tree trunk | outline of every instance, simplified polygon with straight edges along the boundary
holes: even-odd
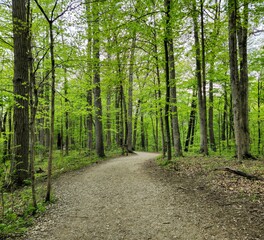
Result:
[[[19,1],[15,0],[12,0],[13,33],[14,47],[14,76],[13,80],[14,92],[15,99],[13,120],[14,122],[14,158],[12,164],[12,174],[13,184],[16,186],[22,186],[24,182],[29,176],[28,168],[29,138],[29,108],[28,104],[29,88],[28,61],[28,31],[26,15],[27,17],[27,0],[23,0]]]
[[[140,105],[141,101],[139,99],[136,107],[135,120],[134,120],[133,135],[133,150],[137,149],[136,148],[137,136],[137,125],[139,113]]]
[[[210,146],[213,151],[216,152],[215,134],[214,133],[214,102],[213,85],[213,81],[211,76],[211,78],[209,84],[209,111],[208,115],[209,119],[209,132]],[[213,62],[211,68],[212,70],[214,69]],[[214,71],[212,71],[212,77],[214,75]]]
[[[258,145],[257,150],[258,148],[258,154],[262,153],[261,152],[261,140],[262,136],[261,132],[262,134],[261,127],[261,100],[262,88],[262,84],[261,80],[262,72],[261,72],[259,77],[258,80]]]
[[[93,137],[93,112],[92,114],[93,109],[93,105],[92,84],[92,75],[90,72],[93,66],[92,65],[92,28],[90,23],[92,22],[92,13],[91,4],[90,2],[86,0],[85,2],[86,6],[86,11],[87,17],[86,15],[88,25],[87,34],[87,67],[86,71],[87,73],[87,81],[88,87],[86,96],[87,102],[87,146],[89,154],[94,150]]]
[[[171,160],[172,156],[171,155],[171,140],[170,131],[169,114],[170,96],[170,91],[169,72],[169,67],[168,48],[168,42],[166,38],[165,38],[164,42],[165,56],[165,67],[166,77],[165,75],[166,81],[166,94],[165,113],[165,122],[166,136],[167,154],[167,160]]]
[[[132,132],[132,125],[133,107],[133,79],[134,63],[134,59],[136,43],[136,35],[134,32],[132,40],[130,57],[129,74],[129,79],[128,98],[128,109],[127,128],[127,148],[128,152],[133,152]]]
[[[32,204],[34,209],[33,212],[34,213],[36,212],[37,208],[36,192],[35,185],[35,148],[36,136],[35,134],[36,116],[38,104],[38,92],[36,84],[35,74],[33,70],[34,63],[33,59],[32,50],[32,35],[31,31],[32,21],[32,16],[31,12],[30,1],[28,1],[28,14],[27,12],[28,20],[28,27],[29,31],[28,44],[29,55],[30,63],[29,61],[30,77],[30,91],[29,91],[30,109],[30,161],[31,186],[32,196]]]
[[[171,101],[170,94],[171,85],[170,78],[170,51],[169,47],[170,35],[170,29],[169,31],[170,25],[170,0],[164,0],[165,12],[166,25],[165,30],[164,46],[165,56],[165,69],[166,89],[166,94],[165,113],[165,122],[167,146],[167,159],[171,161],[171,139],[169,119],[170,111],[170,105]]]
[[[244,18],[243,27],[238,20],[239,16],[238,8],[238,4],[237,0],[228,0],[229,34],[229,48],[230,70],[230,75],[232,94],[233,111],[234,121],[234,128],[237,151],[237,157],[239,161],[250,156],[249,151],[249,140],[248,117],[248,84],[247,61],[247,33],[248,11],[248,4],[246,0],[244,3]],[[237,37],[238,36],[239,47],[240,63],[240,78],[239,80],[238,65]]]
[[[51,74],[52,78],[51,79],[51,97],[50,116],[50,131],[49,150],[48,168],[47,183],[47,190],[45,202],[50,202],[51,198],[51,184],[52,170],[53,152],[54,132],[55,112],[55,64],[54,49],[54,45],[53,26],[53,21],[49,21],[50,39],[50,47],[51,67]]]
[[[191,110],[190,114],[188,127],[186,140],[185,142],[185,146],[184,151],[188,153],[189,145],[193,145],[190,143],[192,143],[191,139],[192,139],[194,134],[194,130],[196,114],[196,109],[197,105],[196,100],[197,94],[194,88],[193,91],[193,98],[191,104]]]
[[[163,109],[161,105],[161,83],[160,74],[159,63],[157,47],[156,43],[154,47],[155,51],[156,69],[157,80],[158,88],[158,111],[160,122],[161,135],[162,143],[162,152],[163,158],[165,157],[166,153],[166,143],[164,129],[163,111]],[[156,36],[155,34],[155,38],[156,40]]]
[[[140,127],[141,125],[141,146],[142,150],[146,150],[146,140],[145,135],[144,120],[144,115],[141,111],[140,123],[141,123]]]
[[[248,115],[249,111],[248,102],[248,69],[247,50],[248,20],[249,5],[248,0],[243,1],[243,13],[238,14],[238,20],[237,33],[238,39],[240,70],[240,77],[239,82],[240,82],[241,110],[241,136],[242,152],[243,158],[251,157],[250,150],[250,142],[249,123],[249,119]]]
[[[94,96],[95,116],[95,130],[96,146],[96,150],[98,157],[103,157],[105,156],[104,149],[103,134],[102,113],[101,93],[100,82],[100,72],[99,65],[100,57],[99,48],[98,43],[99,45],[99,40],[94,38],[94,42],[93,46],[95,54],[95,62],[96,60],[94,71],[94,75],[93,82],[95,86],[94,89]]]
[[[197,16],[196,2],[194,0],[193,2],[193,12],[194,32],[195,45],[196,53],[196,74],[198,89],[199,114],[200,118],[200,152],[204,154],[204,155],[208,155],[207,138],[207,131],[206,110],[206,104],[205,87],[205,83],[202,79],[204,78],[205,81],[205,76],[203,77],[202,75],[202,67],[204,68],[204,64],[201,64],[201,54],[199,38],[199,32]],[[203,68],[204,72],[205,72],[205,68],[204,70]]]

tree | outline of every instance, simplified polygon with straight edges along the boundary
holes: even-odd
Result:
[[[166,89],[166,93],[165,112],[165,123],[166,135],[167,155],[167,160],[171,160],[172,156],[171,155],[171,137],[169,120],[170,96],[170,82],[169,63],[169,55],[168,44],[169,46],[168,34],[166,30],[165,32],[164,43],[165,63],[165,71]],[[169,25],[169,21],[170,3],[166,0],[164,0],[165,9],[166,25],[167,26]]]
[[[199,115],[200,117],[200,152],[206,155],[208,155],[207,133],[206,101],[205,72],[205,66],[204,47],[203,30],[202,32],[202,59],[201,56],[201,49],[199,37],[199,31],[197,15],[196,2],[195,0],[192,1],[193,9],[193,13],[194,35],[195,42],[196,58],[196,74],[198,90]],[[201,25],[202,29],[203,29],[203,22],[201,22]],[[201,8],[202,6],[202,1],[201,3]],[[202,21],[203,18],[201,18],[201,21]]]
[[[50,129],[49,150],[48,171],[47,189],[46,198],[46,202],[50,201],[51,197],[51,183],[52,169],[53,151],[54,133],[55,111],[55,91],[56,93],[55,85],[56,81],[55,70],[55,66],[54,45],[54,29],[53,31],[54,24],[57,20],[65,14],[68,10],[72,8],[72,5],[69,5],[66,9],[56,16],[55,17],[55,12],[58,2],[58,0],[56,0],[51,11],[50,16],[48,16],[48,14],[39,3],[38,0],[34,0],[44,17],[48,24],[49,28],[49,41],[50,39],[49,46],[50,50],[51,70],[51,97],[50,118]]]
[[[104,148],[103,133],[102,114],[101,89],[100,86],[100,48],[99,27],[99,11],[100,1],[96,1],[93,6],[94,27],[93,30],[93,50],[94,56],[93,54],[94,60],[93,58],[94,64],[94,74],[93,79],[94,89],[93,91],[94,95],[95,117],[95,125],[96,145],[96,149],[97,155],[100,157],[105,157]]]
[[[238,7],[239,9],[239,1],[235,0],[228,0],[228,12],[229,22],[228,26],[229,42],[229,47],[230,77],[232,93],[233,112],[234,118],[234,126],[236,145],[237,157],[239,161],[250,156],[249,151],[250,144],[249,143],[248,115],[248,83],[247,60],[247,34],[248,12],[248,2],[244,0],[243,15],[244,22],[242,24],[240,17]],[[239,75],[238,60],[240,60],[240,73]],[[239,49],[236,48],[238,43]]]
[[[168,58],[169,62],[169,72],[170,70],[169,77],[171,95],[170,98],[171,107],[172,123],[173,139],[175,154],[178,158],[178,156],[182,156],[182,149],[180,135],[178,116],[177,101],[176,79],[175,67],[174,52],[173,40],[172,31],[172,26],[171,13],[172,3],[170,0],[166,0],[165,6],[167,9],[166,17],[168,18],[166,26],[166,32],[168,40],[168,48],[169,54]]]
[[[29,107],[28,103],[29,91],[28,56],[28,40],[27,15],[27,1],[25,0],[18,1],[12,0],[13,31],[14,47],[14,76],[13,81],[15,100],[13,120],[14,128],[14,159],[12,165],[12,169],[13,181],[14,185],[18,186],[22,186],[25,180],[29,177],[28,166],[29,138]]]

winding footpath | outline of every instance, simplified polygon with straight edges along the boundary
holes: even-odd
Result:
[[[192,201],[188,200],[188,196],[184,193],[183,189],[155,178],[150,173],[152,170],[145,167],[146,162],[159,156],[153,153],[138,153],[127,157],[118,158],[75,172],[67,173],[55,181],[54,187],[58,200],[36,223],[29,231],[24,239],[31,240],[115,240],[123,239],[130,240],[167,240],[178,239],[183,240],[218,239],[216,240],[230,239],[219,226],[212,224],[210,219],[211,215],[207,215],[206,211],[201,215],[197,206]]]

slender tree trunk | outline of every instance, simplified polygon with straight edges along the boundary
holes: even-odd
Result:
[[[171,96],[171,108],[172,120],[173,140],[174,148],[175,152],[175,156],[180,157],[178,156],[182,156],[182,149],[180,136],[179,123],[178,119],[177,100],[176,81],[175,69],[174,62],[174,52],[173,43],[171,39],[169,42],[169,52],[170,72],[170,76]]]
[[[162,148],[163,158],[165,157],[166,153],[166,143],[164,129],[163,111],[163,109],[161,105],[161,82],[160,75],[159,62],[158,55],[157,46],[155,43],[155,52],[156,58],[155,56],[156,64],[156,73],[157,77],[158,91],[158,111],[160,122],[161,135],[162,143]]]
[[[165,69],[166,89],[166,93],[165,114],[165,124],[167,140],[167,160],[171,160],[172,155],[171,150],[171,138],[170,129],[169,118],[170,112],[171,96],[170,98],[171,92],[170,69],[170,59],[171,61],[170,51],[172,46],[170,46],[170,6],[170,0],[164,0],[165,12],[166,25],[165,30],[164,46],[165,54]]]
[[[29,176],[28,168],[29,166],[28,160],[29,148],[29,109],[28,105],[29,87],[28,62],[28,35],[27,18],[26,20],[27,12],[27,0],[23,0],[19,1],[15,0],[12,0],[13,33],[14,47],[14,76],[13,80],[14,92],[15,99],[13,120],[14,126],[14,158],[12,164],[12,174],[13,184],[16,186],[22,186],[24,182]]]
[[[141,125],[140,124],[141,128],[141,146],[142,150],[146,150],[146,139],[145,135],[144,120],[144,115],[141,111],[140,121]]]
[[[196,109],[197,105],[196,100],[197,94],[194,88],[193,90],[193,98],[191,104],[191,110],[190,114],[188,127],[186,140],[185,142],[185,146],[184,151],[188,153],[189,145],[191,145],[191,138],[192,138],[194,133],[194,129],[196,114]]]
[[[133,107],[133,79],[134,63],[134,59],[136,43],[136,35],[134,32],[132,40],[130,57],[129,74],[129,79],[128,98],[128,109],[127,128],[127,148],[128,152],[133,152],[132,131],[132,125]]]
[[[166,81],[166,94],[165,113],[165,122],[166,136],[167,154],[167,160],[171,160],[172,156],[171,155],[171,138],[170,133],[169,114],[170,96],[170,91],[169,72],[169,67],[168,48],[168,43],[166,39],[164,40],[165,58],[165,63]]]
[[[93,105],[92,84],[92,74],[90,73],[92,68],[93,68],[92,63],[92,29],[91,25],[92,19],[92,14],[91,3],[87,0],[85,2],[87,17],[86,15],[88,25],[87,32],[87,71],[86,69],[87,75],[87,81],[88,87],[86,96],[87,102],[87,146],[89,154],[94,150],[93,137]]]
[[[30,158],[31,183],[32,199],[32,203],[34,210],[33,212],[34,214],[37,208],[36,192],[35,185],[35,166],[34,168],[35,162],[35,148],[36,136],[35,134],[36,116],[38,104],[38,91],[37,89],[35,75],[33,69],[34,64],[33,60],[32,49],[32,37],[31,33],[32,17],[30,4],[30,0],[28,2],[28,26],[29,32],[28,45],[29,55],[30,63],[29,61],[30,77],[30,89],[29,93],[30,107]]]
[[[205,86],[205,82],[203,81],[202,70],[202,66],[204,69],[204,64],[201,64],[201,54],[199,38],[199,32],[197,16],[196,2],[194,0],[193,2],[193,12],[194,32],[195,45],[196,53],[196,74],[198,89],[199,114],[200,118],[200,152],[206,155],[208,155],[207,141],[207,133],[206,112],[206,105]],[[205,81],[205,77],[204,75],[204,79]],[[204,71],[205,73],[205,68]]]
[[[262,88],[262,84],[261,79],[262,73],[260,73],[260,75],[258,79],[258,154],[262,153],[261,152],[260,149],[261,151],[261,140],[262,136],[261,132],[262,134],[261,127],[261,98]]]
[[[134,120],[133,135],[133,150],[137,149],[136,148],[137,136],[137,125],[139,113],[140,105],[141,101],[139,99],[136,107],[135,120]]]
[[[111,149],[112,144],[111,127],[111,95],[112,89],[109,89],[107,96],[107,107],[106,105],[107,110],[107,114],[106,118],[107,116],[106,129],[107,127],[106,140],[107,148],[110,149]]]
[[[206,67],[205,48],[204,28],[204,12],[203,7],[204,1],[202,0],[200,0],[200,6],[201,26],[201,39],[202,65],[202,103],[203,125],[202,129],[203,133],[202,132],[203,138],[203,148],[201,149],[204,154],[206,155],[210,154],[208,152],[208,142],[207,135],[208,137],[207,130],[207,112],[206,93]]]
[[[214,105],[213,82],[212,77],[209,82],[209,110],[208,114],[209,126],[209,132],[210,146],[211,148],[215,153],[216,149],[215,137],[214,130]],[[211,66],[212,71],[214,68],[214,66]],[[213,73],[212,75],[214,75],[214,70]]]
[[[53,152],[54,132],[55,112],[55,66],[54,47],[53,25],[53,24],[52,20],[49,22],[50,38],[50,46],[51,66],[51,77],[52,75],[51,82],[51,97],[50,116],[50,131],[49,150],[48,169],[47,181],[47,185],[46,202],[50,202],[51,198],[51,184],[52,170]]]
[[[158,52],[157,41],[156,22],[155,15],[154,18],[154,26],[155,26],[153,34],[154,42],[154,54],[156,70],[157,81],[158,89],[157,91],[158,95],[158,113],[160,121],[161,136],[162,144],[162,153],[164,159],[167,151],[164,129],[163,110],[163,108],[161,104],[161,95],[162,97],[161,90],[161,82],[159,64],[160,64],[159,61]],[[154,6],[155,8],[155,4],[154,2]]]

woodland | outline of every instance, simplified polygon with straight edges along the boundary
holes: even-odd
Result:
[[[12,228],[8,229],[8,222],[17,221],[16,229],[21,227],[14,209],[22,202],[30,202],[26,207],[28,214],[43,210],[44,206],[42,201],[38,201],[39,190],[47,203],[51,201],[52,177],[57,170],[62,171],[79,167],[116,154],[126,155],[135,151],[161,152],[164,161],[171,161],[178,157],[191,156],[230,156],[238,161],[262,159],[264,154],[263,125],[264,91],[263,87],[264,71],[264,5],[263,0],[95,0],[0,0],[0,57],[1,61],[0,80],[0,168],[1,214],[0,230],[13,232]],[[14,192],[25,185],[30,186],[25,193],[16,198]],[[36,180],[45,181],[46,187],[40,190],[36,185]],[[42,180],[38,175],[44,172],[45,176]]]

